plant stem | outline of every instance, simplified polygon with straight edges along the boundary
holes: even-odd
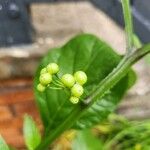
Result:
[[[62,90],[62,88],[56,87],[49,87],[49,89],[56,90]]]
[[[64,88],[64,86],[56,81],[57,80],[52,81],[52,83],[56,86]]]
[[[114,70],[103,80],[102,80],[93,93],[87,100],[86,98],[85,104],[90,106],[98,99],[96,98],[99,98],[103,96],[107,90],[111,89],[114,85],[116,85],[117,82],[125,76],[132,65],[144,56],[149,53],[150,53],[150,44],[148,44],[139,49],[131,53],[129,54],[131,55],[126,55]]]
[[[127,48],[127,52],[130,53],[133,49],[134,45],[133,36],[133,22],[131,13],[130,4],[130,0],[122,0],[122,5],[124,17],[125,25],[126,39]]]
[[[125,76],[132,65],[137,61],[150,52],[150,44],[148,44],[143,47],[144,48],[138,49],[139,50],[133,52],[129,55],[126,55],[114,70],[103,80],[100,83],[97,87],[96,89],[91,96],[86,99],[84,103],[82,102],[81,102],[78,104],[76,106],[69,115],[59,127],[53,131],[51,131],[51,134],[50,134],[43,139],[41,143],[37,148],[36,150],[44,150],[59,136],[66,130],[70,128],[80,117],[97,99],[97,98],[101,98],[107,90],[111,89],[120,79]]]
[[[66,120],[56,129],[54,130],[56,131],[51,131],[52,134],[49,134],[49,136],[47,136],[43,139],[41,144],[35,149],[37,150],[46,150],[51,143],[60,135],[62,134],[62,132],[68,129],[73,125],[76,120],[78,120],[78,119],[81,115],[82,109],[84,109],[84,106],[82,105],[76,105],[76,106],[72,111]]]

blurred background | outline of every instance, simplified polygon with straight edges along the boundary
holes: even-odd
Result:
[[[0,0],[0,81],[0,132],[9,144],[14,145],[19,148],[25,147],[22,137],[22,120],[25,113],[31,114],[40,126],[41,127],[38,113],[35,105],[32,87],[32,80],[37,66],[41,58],[50,48],[62,45],[68,40],[75,35],[84,32],[91,33],[96,35],[108,43],[122,55],[125,51],[125,35],[123,29],[124,26],[120,0],[44,0]],[[138,82],[128,93],[118,108],[116,112],[126,117],[131,120],[139,120],[148,119],[150,115],[150,57],[148,56],[137,64],[134,67],[138,74]],[[150,41],[150,0],[131,0],[132,10],[135,28],[135,32],[143,43],[146,43]]]

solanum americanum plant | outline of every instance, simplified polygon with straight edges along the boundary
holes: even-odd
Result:
[[[106,119],[110,113],[114,111],[119,103],[127,92],[136,82],[136,74],[131,67],[134,64],[150,52],[150,44],[142,45],[138,44],[140,43],[135,36],[133,28],[131,11],[130,8],[130,0],[122,0],[122,5],[124,18],[126,37],[126,52],[123,57],[120,55],[106,43],[94,35],[84,33],[74,37],[61,47],[51,49],[44,57],[41,61],[37,69],[34,79],[34,90],[36,102],[39,110],[44,129],[42,135],[39,131],[36,125],[30,116],[25,116],[23,131],[26,145],[28,150],[46,150],[51,147],[56,139],[60,137],[62,133],[68,130],[79,130],[91,128]],[[2,138],[0,138],[0,150],[11,150]]]
[[[54,90],[67,90],[69,95],[70,95],[70,102],[74,104],[77,104],[79,102],[80,98],[84,92],[84,90],[83,86],[87,81],[87,77],[86,73],[82,71],[78,71],[74,73],[74,75],[67,73],[69,74],[64,74],[60,79],[57,74],[59,72],[59,68],[58,64],[54,63],[50,63],[40,71],[39,83],[40,82],[37,86],[37,90],[40,92],[44,92],[46,89],[48,87]]]

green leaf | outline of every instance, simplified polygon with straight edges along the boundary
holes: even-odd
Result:
[[[25,142],[27,147],[29,150],[33,150],[40,144],[41,140],[41,136],[39,131],[36,125],[33,120],[30,116],[26,115],[24,119],[24,125],[23,129]]]
[[[145,57],[145,61],[149,66],[150,62],[150,54]]]
[[[9,146],[9,150],[18,150],[14,148],[15,147]]]
[[[9,150],[9,147],[8,146],[2,137],[1,135],[0,138],[0,150]]]
[[[142,43],[139,37],[135,34],[133,34],[133,37],[134,47],[138,49],[139,48],[141,48],[143,44]]]
[[[55,130],[63,121],[68,116],[75,105],[69,102],[69,96],[62,90],[56,91],[48,88],[44,93],[41,93],[36,90],[36,87],[39,81],[40,70],[44,67],[51,62],[57,63],[60,67],[60,71],[58,75],[60,78],[64,73],[69,73],[73,74],[75,72],[80,70],[85,71],[88,77],[88,81],[84,88],[87,95],[90,95],[91,91],[114,69],[121,60],[121,56],[117,54],[114,50],[105,43],[94,36],[89,34],[83,34],[77,36],[71,40],[61,48],[57,48],[50,50],[48,54],[44,58],[41,62],[36,74],[35,79],[34,86],[36,99],[38,104],[42,119],[45,127],[49,126],[50,128]],[[84,114],[76,123],[73,128],[83,128],[90,127],[98,123],[104,119],[106,119],[107,115],[114,110],[128,88],[135,82],[134,75],[133,71],[130,71],[128,75],[121,80],[118,84],[105,94],[104,99],[98,99],[96,103],[84,113]],[[83,98],[87,97],[84,94]]]
[[[131,84],[133,84],[135,80],[134,79],[134,75],[132,71],[130,71],[129,75],[121,80],[116,86],[112,88],[112,90],[105,94],[105,95],[102,99],[98,99],[93,105],[93,106],[88,109],[80,119],[81,120],[78,120],[75,126],[77,128],[85,128],[90,127],[101,122],[105,120],[110,113],[114,112],[117,106],[117,105],[120,101],[124,95],[125,91],[129,88],[127,87],[131,87]],[[130,81],[129,79],[130,76]]]
[[[85,130],[83,131],[79,131],[77,134],[76,138],[73,140],[72,145],[72,150],[80,150],[78,149],[85,150],[102,150],[103,148],[103,144],[100,139],[96,138],[91,132],[90,130]]]

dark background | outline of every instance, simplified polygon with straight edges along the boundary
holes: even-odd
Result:
[[[25,44],[32,43],[34,40],[34,28],[32,25],[32,23],[30,15],[30,6],[32,3],[57,2],[66,1],[64,0],[0,0],[0,46],[7,46],[21,44]],[[146,43],[150,41],[150,0],[131,0],[132,9],[134,22],[135,30],[135,32],[140,38],[143,43]],[[120,0],[91,0],[92,3],[97,7],[102,10],[115,20],[117,23],[123,27],[124,25],[122,11]],[[68,2],[70,1],[72,0],[68,0]]]

